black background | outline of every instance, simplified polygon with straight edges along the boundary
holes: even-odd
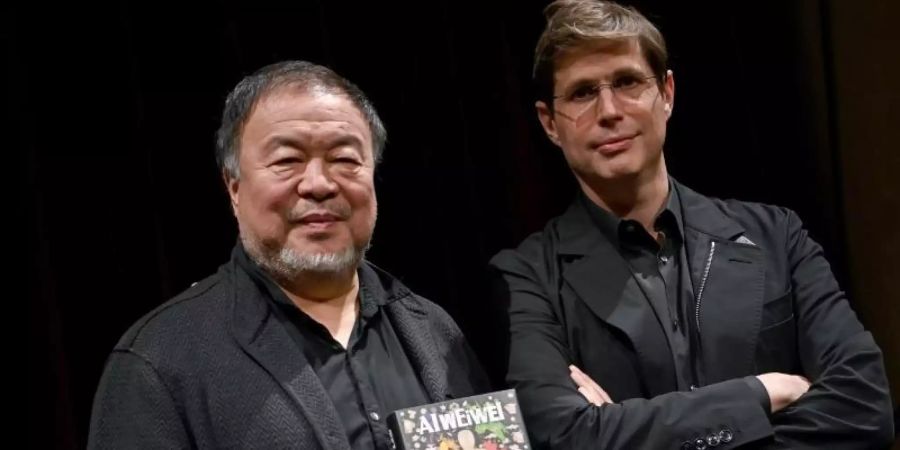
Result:
[[[559,151],[546,140],[535,117],[530,80],[532,52],[543,23],[541,2],[461,2],[441,0],[405,6],[324,1],[195,11],[127,3],[90,7],[12,9],[3,19],[7,63],[7,107],[18,122],[12,128],[15,179],[24,189],[29,340],[27,381],[29,440],[36,447],[75,448],[85,444],[92,397],[109,349],[133,321],[225,262],[237,232],[213,158],[213,137],[226,93],[245,75],[266,64],[285,59],[304,59],[327,65],[359,85],[370,97],[387,125],[389,141],[375,180],[381,210],[370,259],[400,278],[415,291],[441,304],[456,318],[496,380],[503,367],[491,337],[496,325],[486,294],[485,264],[501,248],[513,246],[567,206],[575,187]],[[841,145],[842,119],[835,57],[834,10],[828,2],[788,1],[750,7],[744,2],[634,2],[667,37],[676,83],[676,100],[665,151],[671,175],[704,194],[779,204],[796,210],[825,250],[855,306],[868,298],[854,295],[848,248],[844,158],[854,150]],[[898,190],[895,178],[883,189]],[[873,64],[889,56],[873,53]],[[899,356],[888,354],[890,366]]]

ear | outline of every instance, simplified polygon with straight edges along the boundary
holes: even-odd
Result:
[[[664,109],[668,118],[670,118],[674,109],[675,89],[674,75],[672,71],[668,70],[665,82],[663,88]]]
[[[545,102],[541,101],[537,101],[535,105],[538,118],[547,136],[555,145],[560,146],[560,143],[553,113]]]
[[[237,216],[237,210],[239,203],[239,199],[238,192],[240,184],[239,179],[235,179],[229,176],[224,169],[222,172],[222,177],[227,189],[234,215]]]

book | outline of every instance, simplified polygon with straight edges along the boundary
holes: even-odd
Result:
[[[387,418],[395,449],[402,450],[531,450],[514,389],[510,389],[397,410]]]

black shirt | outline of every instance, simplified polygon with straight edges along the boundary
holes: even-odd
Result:
[[[684,391],[697,384],[692,357],[692,341],[695,337],[696,326],[692,320],[694,304],[693,288],[684,248],[684,232],[681,203],[677,191],[670,188],[666,203],[654,220],[654,230],[659,233],[659,240],[654,239],[639,222],[629,219],[622,219],[595,204],[582,193],[581,197],[590,215],[604,235],[619,252],[628,265],[654,311],[667,338],[675,369],[678,389]]]
[[[698,380],[704,372],[699,356],[699,331],[694,317],[695,299],[685,247],[684,222],[681,203],[677,189],[673,189],[670,179],[669,195],[663,209],[658,213],[654,221],[654,230],[659,232],[660,239],[656,240],[635,220],[621,219],[597,205],[580,192],[580,196],[589,214],[607,239],[614,245],[628,265],[653,309],[666,336],[673,359],[678,390],[689,390],[701,385]],[[754,376],[748,376],[743,379],[754,390],[761,405],[766,412],[770,412],[770,401],[768,393],[763,384]]]
[[[346,349],[332,337],[327,328],[300,310],[265,272],[242,251],[238,261],[257,283],[261,284],[274,306],[273,311],[316,373],[328,393],[343,424],[351,447],[355,449],[391,449],[391,440],[385,420],[392,411],[431,402],[405,352],[386,313],[381,310],[387,303],[386,295],[379,289],[377,280],[367,279],[375,275],[359,270],[359,313]]]

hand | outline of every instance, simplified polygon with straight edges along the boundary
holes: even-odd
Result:
[[[569,365],[570,376],[578,387],[578,391],[591,403],[597,406],[607,403],[613,403],[609,395],[593,380],[574,365]]]
[[[795,401],[808,391],[810,384],[809,380],[801,376],[774,372],[756,376],[763,384],[769,394],[772,413],[777,412]]]

